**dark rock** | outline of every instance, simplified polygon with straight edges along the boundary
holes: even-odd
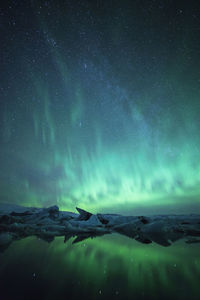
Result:
[[[76,208],[79,213],[78,221],[79,220],[83,220],[87,221],[92,215],[92,214],[84,210],[77,207]]]

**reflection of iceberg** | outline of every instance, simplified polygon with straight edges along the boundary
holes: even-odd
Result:
[[[36,236],[44,240],[49,242],[53,241],[55,236],[65,236],[64,243],[70,238],[76,236],[76,238],[73,243],[79,242],[85,239],[115,232],[129,237],[146,244],[154,242],[164,246],[168,246],[172,243],[182,238],[187,238],[186,243],[193,243],[200,242],[197,238],[200,234],[200,215],[190,214],[192,215],[159,215],[146,217],[144,216],[124,216],[117,214],[93,214],[79,208],[76,209],[80,214],[64,211],[60,211],[56,205],[48,208],[31,208],[8,205],[0,205],[0,250],[5,250],[13,240],[18,240],[30,236]]]

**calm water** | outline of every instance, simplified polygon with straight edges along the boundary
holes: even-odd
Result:
[[[48,243],[33,237],[18,241],[13,243],[4,253],[0,254],[0,300],[15,299],[128,299],[171,299],[172,297],[176,299],[200,299],[200,245],[196,244],[192,245],[188,245],[181,241],[167,248],[154,244],[144,245],[122,236],[116,234],[83,241],[81,243],[72,245],[72,239],[63,244],[63,238],[56,238],[54,242]]]

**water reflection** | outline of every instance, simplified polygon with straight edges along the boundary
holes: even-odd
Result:
[[[73,245],[70,240],[63,244],[63,238],[56,238],[54,242],[48,243],[36,238],[28,238],[13,243],[6,252],[0,255],[0,267],[1,293],[5,299],[36,299],[100,299],[104,298],[119,299],[168,299],[175,296],[178,299],[199,299],[200,257],[199,252],[200,248],[198,244],[188,245],[181,241],[175,243],[170,247],[165,248],[155,244],[150,244],[146,245],[119,235],[115,234],[91,239]]]

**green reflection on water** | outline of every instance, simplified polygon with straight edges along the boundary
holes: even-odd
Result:
[[[29,238],[12,244],[5,254],[1,254],[2,259],[1,266],[1,274],[8,274],[8,268],[18,276],[19,271],[17,266],[21,265],[21,272],[23,280],[33,282],[33,275],[35,281],[44,282],[48,282],[48,288],[45,294],[47,299],[53,299],[60,292],[60,297],[66,293],[66,288],[71,294],[71,298],[83,295],[87,296],[96,297],[106,296],[113,297],[126,297],[127,299],[133,295],[144,298],[148,295],[153,299],[167,298],[177,293],[184,299],[190,296],[190,299],[197,299],[199,295],[200,261],[199,245],[187,245],[182,242],[176,243],[170,247],[166,248],[153,244],[145,245],[118,235],[113,235],[100,238],[90,239],[74,245],[71,244],[71,240],[64,244],[62,238],[57,238],[53,243],[49,244],[34,238]]]

